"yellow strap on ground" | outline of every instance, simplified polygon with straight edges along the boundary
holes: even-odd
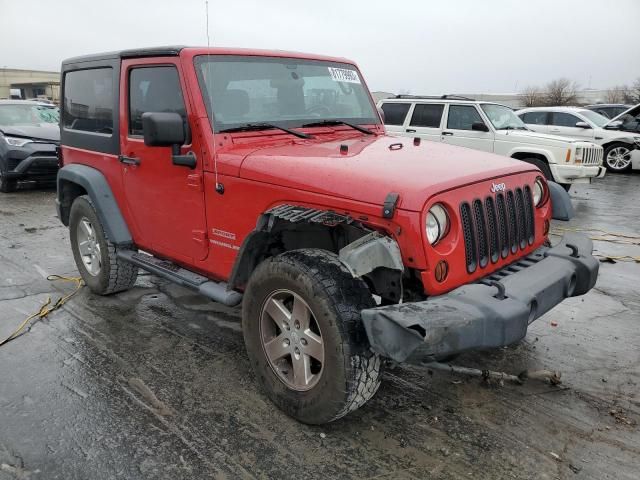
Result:
[[[599,254],[592,254],[596,257],[602,259],[601,261],[607,261],[611,263],[615,263],[619,261],[624,262],[631,262],[640,263],[640,256],[632,256],[628,255],[618,256]]]
[[[24,320],[12,334],[0,342],[0,346],[1,346],[18,337],[32,320],[37,319],[41,319],[62,306],[74,295],[78,292],[83,285],[82,277],[68,277],[57,275],[49,275],[46,280],[53,281],[61,280],[59,281],[73,282],[76,284],[76,288],[70,293],[60,298],[54,303],[52,305],[51,297],[49,296],[44,304],[40,307],[39,311],[31,315]]]
[[[601,229],[591,228],[580,228],[558,227],[553,228],[552,234],[556,235],[560,235],[562,234],[557,232],[590,232],[599,233],[603,235],[603,237],[613,237],[621,238],[629,240],[636,240],[640,241],[640,235],[633,235],[617,233],[609,232]],[[594,239],[600,240],[602,237],[597,237]],[[604,241],[612,241],[610,240],[601,240]]]

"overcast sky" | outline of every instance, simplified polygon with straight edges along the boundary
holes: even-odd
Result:
[[[582,87],[605,88],[618,84],[631,83],[640,76],[640,0],[399,0],[395,1],[359,0],[209,0],[212,45],[292,50],[347,57],[358,63],[372,90],[418,93],[508,93],[564,76],[577,81]],[[82,54],[146,46],[175,44],[206,45],[205,0],[100,0],[0,0],[0,67],[57,70],[62,59]]]

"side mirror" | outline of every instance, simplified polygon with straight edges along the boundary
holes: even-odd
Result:
[[[475,131],[489,132],[489,128],[483,123],[485,122],[474,122],[472,125],[472,130]]]
[[[377,107],[377,110],[381,119],[383,124],[385,123],[385,115],[384,111],[381,107]]]
[[[182,117],[176,113],[152,112],[147,112],[142,114],[142,121],[144,141],[145,145],[150,146],[164,146],[183,145],[185,142],[185,132]]]
[[[575,127],[580,128],[587,129],[591,129],[591,126],[586,122],[582,121],[578,121],[577,123],[576,121]]]
[[[186,135],[185,128],[182,117],[178,113],[155,112],[146,112],[141,116],[142,122],[144,142],[146,146],[157,147],[164,147],[168,146],[172,147],[172,161],[174,165],[183,166],[194,169],[197,162],[195,155],[191,154],[185,155],[180,155],[180,147],[186,142]]]

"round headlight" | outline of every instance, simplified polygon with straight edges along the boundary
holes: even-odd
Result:
[[[436,204],[428,212],[426,220],[426,233],[428,242],[432,245],[436,244],[447,234],[449,220],[446,211],[442,205]]]
[[[540,206],[544,198],[545,189],[542,179],[537,178],[534,184],[533,189],[533,202],[536,207]]]

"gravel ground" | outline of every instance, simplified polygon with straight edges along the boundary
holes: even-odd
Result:
[[[28,333],[0,348],[0,479],[38,479],[355,478],[398,479],[637,479],[640,455],[640,292],[640,263],[603,263],[597,287],[584,297],[571,299],[534,323],[524,341],[518,346],[458,357],[456,364],[515,373],[543,368],[562,371],[562,385],[555,387],[533,380],[523,386],[487,384],[477,379],[405,365],[386,371],[380,391],[364,408],[333,424],[315,428],[299,424],[277,411],[257,388],[243,345],[238,309],[225,308],[153,276],[141,275],[134,290],[109,297],[97,297],[84,288],[66,306],[34,325]],[[53,190],[30,189],[0,196],[0,339],[6,336],[50,296],[55,299],[73,289],[71,284],[46,281],[47,274],[77,275],[66,230],[55,217]],[[571,189],[578,216],[568,224],[558,224],[554,227],[594,228],[637,236],[640,231],[640,175],[611,175],[593,185]],[[639,245],[596,241],[598,254],[640,256]]]

